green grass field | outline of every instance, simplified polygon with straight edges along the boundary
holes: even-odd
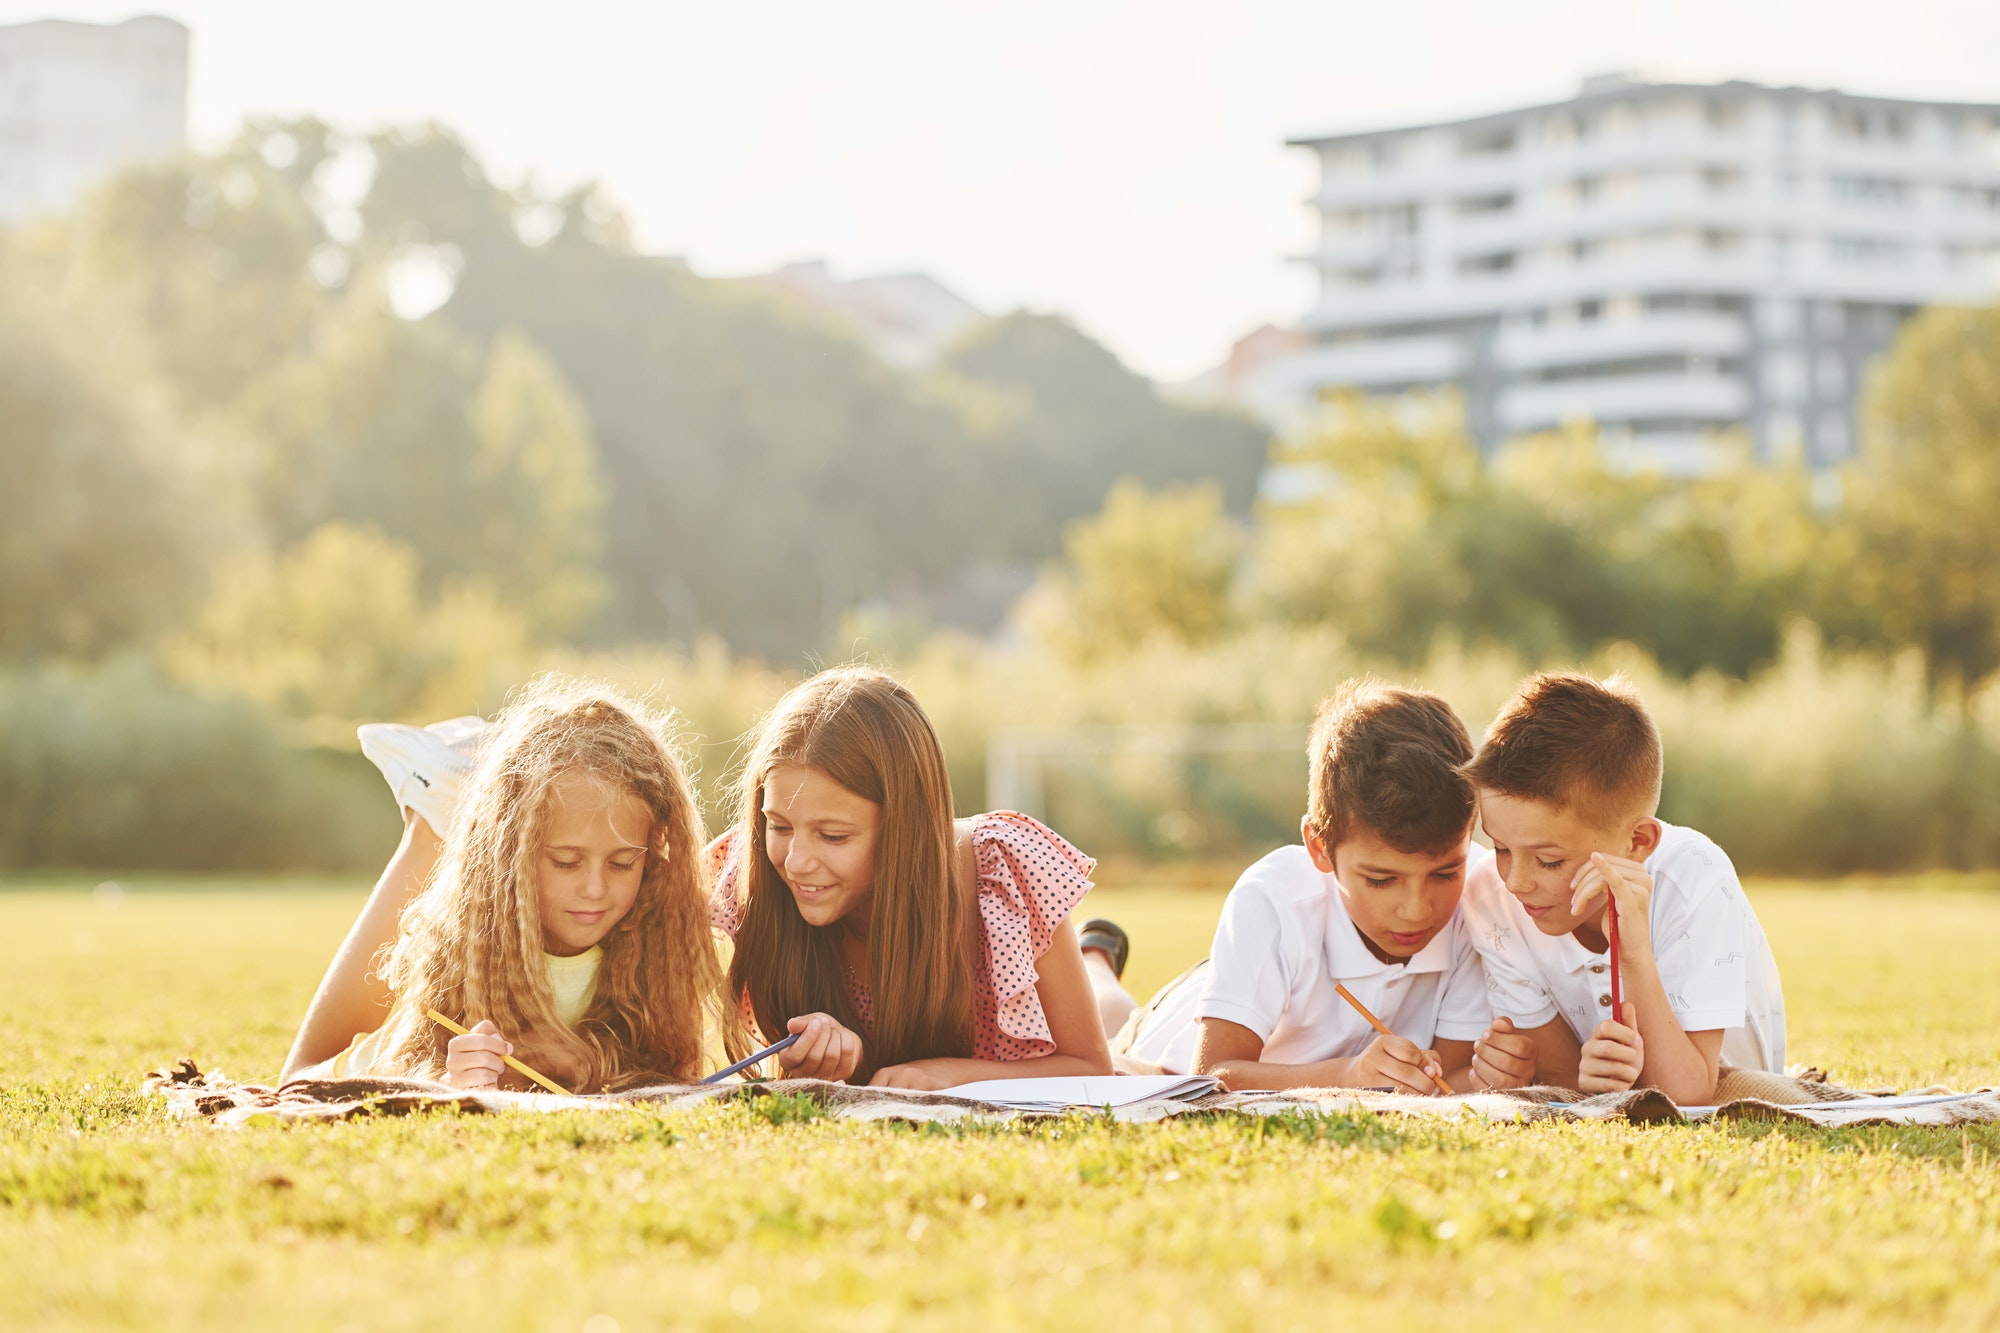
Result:
[[[0,886],[0,1328],[535,1329],[860,1328],[1322,1329],[1337,1323],[1648,1326],[2000,1327],[2000,1127],[1955,1131],[1568,1125],[1477,1127],[1373,1119],[1205,1121],[1123,1128],[1086,1116],[1030,1127],[947,1130],[837,1124],[773,1102],[701,1111],[400,1120],[225,1132],[169,1121],[137,1088],[140,1072],[184,1054],[240,1078],[272,1075],[319,971],[361,900],[356,885],[137,884],[121,897],[92,894],[86,881]],[[1752,889],[1786,979],[1791,1054],[1856,1085],[2000,1084],[2000,887],[1988,880]],[[1127,924],[1136,944],[1130,978],[1141,994],[1204,952],[1218,893],[1102,889],[1088,905]]]

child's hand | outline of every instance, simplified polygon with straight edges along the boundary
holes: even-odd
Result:
[[[1387,1084],[1413,1095],[1433,1095],[1438,1091],[1432,1077],[1442,1078],[1442,1062],[1435,1052],[1424,1050],[1405,1038],[1393,1035],[1376,1037],[1361,1054],[1353,1058],[1350,1068],[1352,1086],[1369,1087]]]
[[[828,1014],[812,1013],[791,1018],[787,1025],[789,1032],[802,1034],[800,1040],[777,1056],[781,1076],[787,1078],[807,1078],[841,1081],[851,1076],[859,1065],[863,1052],[862,1039]]]
[[[471,1089],[496,1086],[505,1069],[501,1056],[513,1054],[513,1045],[500,1036],[497,1027],[489,1020],[482,1020],[466,1034],[452,1037],[447,1046],[446,1081],[451,1087]]]
[[[1511,1019],[1501,1015],[1474,1046],[1471,1070],[1474,1085],[1485,1091],[1529,1086],[1536,1074],[1536,1054],[1533,1038],[1517,1031]]]
[[[1572,883],[1572,914],[1581,918],[1591,910],[1591,905],[1608,893],[1617,906],[1621,962],[1636,963],[1650,956],[1650,899],[1654,884],[1643,864],[1626,859],[1594,852],[1577,874]]]
[[[879,1069],[870,1081],[870,1086],[901,1088],[922,1091],[937,1091],[957,1085],[961,1080],[955,1077],[948,1067],[954,1062],[947,1060],[921,1060]]]
[[[1631,1015],[1629,1004],[1622,1007],[1624,1022],[1605,1020],[1598,1025],[1582,1048],[1579,1070],[1579,1090],[1589,1093],[1620,1092],[1635,1086],[1643,1070],[1644,1050],[1642,1038],[1635,1028],[1628,1025]]]

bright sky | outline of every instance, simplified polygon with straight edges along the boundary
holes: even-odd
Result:
[[[1570,95],[1580,75],[1614,69],[1695,81],[1735,77],[1893,95],[2000,102],[2000,4],[1992,0],[1418,0],[1367,4],[1288,0],[738,0],[728,3],[610,0],[166,0],[149,10],[103,0],[0,0],[0,22],[57,16],[111,22],[141,11],[168,13],[193,29],[192,124],[198,143],[224,140],[246,114],[311,112],[350,129],[433,118],[458,130],[502,174],[532,172],[553,185],[596,176],[628,208],[646,248],[683,255],[700,271],[726,275],[822,256],[843,276],[925,269],[994,312],[1022,305],[1067,313],[1149,375],[1176,379],[1208,367],[1249,327],[1295,317],[1311,294],[1307,274],[1284,258],[1307,246],[1310,158],[1281,146],[1287,136],[1473,112]]]

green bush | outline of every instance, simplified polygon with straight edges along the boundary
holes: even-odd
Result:
[[[243,700],[175,688],[142,659],[126,658],[88,669],[49,667],[0,671],[0,866],[186,870],[373,869],[387,859],[399,833],[394,811],[373,768],[360,755],[290,746],[263,713]]]
[[[1081,667],[1033,646],[1005,649],[939,636],[890,666],[916,689],[944,739],[961,815],[991,806],[984,764],[998,734],[1243,723],[1297,733],[1298,748],[1236,754],[1078,753],[1049,760],[1040,774],[1037,814],[1096,857],[1240,865],[1293,837],[1305,801],[1303,739],[1315,702],[1351,674],[1431,687],[1455,705],[1476,737],[1530,666],[1506,651],[1438,648],[1416,668],[1370,662],[1323,629],[1283,631],[1266,626],[1199,648],[1153,639],[1128,656]],[[1638,685],[1661,726],[1668,763],[1662,817],[1709,833],[1745,873],[1811,875],[2000,866],[2000,682],[1964,696],[1933,693],[1921,657],[1833,651],[1806,626],[1791,632],[1775,664],[1743,681],[1715,673],[1680,680],[1629,645],[1584,660],[1599,675],[1624,670]],[[126,659],[98,668],[0,671],[0,866],[186,869],[374,869],[388,856],[397,832],[375,771],[357,754],[294,745],[253,703],[171,685],[142,660]],[[714,832],[730,818],[730,784],[758,717],[795,678],[709,642],[691,654],[668,650],[552,655],[539,665],[607,679],[673,709]]]
[[[1361,656],[1324,629],[1285,631],[1267,626],[1197,649],[1151,640],[1128,655],[1079,668],[1035,648],[1005,652],[938,640],[903,666],[945,739],[961,813],[990,804],[982,767],[996,732],[1254,723],[1297,729],[1298,751],[1231,756],[1079,754],[1047,763],[1040,775],[1041,815],[1096,857],[1248,859],[1291,837],[1304,807],[1303,737],[1316,701],[1349,676],[1363,674],[1435,690],[1459,710],[1475,739],[1532,664],[1498,648],[1467,652],[1442,642],[1422,665],[1401,665]],[[1965,694],[1933,692],[1921,656],[1834,651],[1803,624],[1786,636],[1777,661],[1744,681],[1715,672],[1679,679],[1631,645],[1614,646],[1579,663],[1600,676],[1623,670],[1637,682],[1662,731],[1667,762],[1661,817],[1709,833],[1745,873],[1810,875],[2000,866],[2000,681]],[[1576,659],[1555,658],[1547,666],[1576,667]]]

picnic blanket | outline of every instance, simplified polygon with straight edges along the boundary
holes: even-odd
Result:
[[[1774,1119],[1834,1126],[1880,1124],[1951,1126],[2000,1121],[2000,1088],[1957,1093],[1941,1089],[1898,1095],[1844,1089],[1811,1075],[1795,1077],[1726,1069],[1713,1107],[1680,1107],[1654,1089],[1593,1096],[1551,1086],[1455,1096],[1422,1097],[1353,1089],[1306,1088],[1277,1092],[1218,1092],[1190,1100],[1158,1098],[1111,1108],[1107,1113],[1121,1122],[1144,1123],[1195,1114],[1333,1114],[1357,1112],[1512,1122],[1610,1120],[1649,1123],[1729,1119]],[[808,1096],[834,1119],[918,1122],[1008,1121],[1071,1113],[1020,1110],[944,1093],[865,1087],[807,1079],[711,1085],[666,1085],[593,1096],[455,1089],[439,1083],[396,1078],[306,1079],[273,1086],[208,1075],[185,1059],[179,1065],[147,1076],[147,1087],[165,1098],[171,1114],[229,1127],[446,1111],[477,1113],[612,1110],[639,1105],[681,1108],[741,1098],[788,1094]]]

